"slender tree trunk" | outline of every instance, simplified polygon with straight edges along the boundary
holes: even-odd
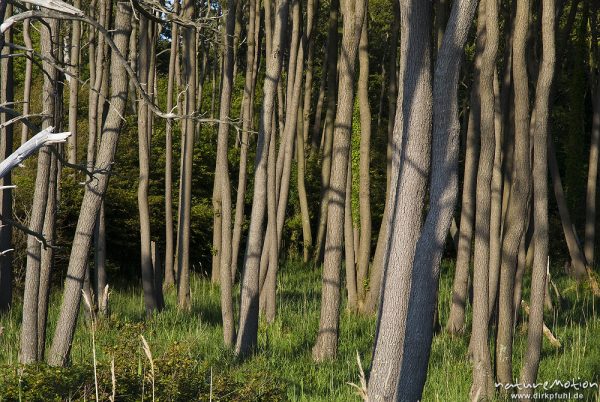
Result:
[[[51,247],[41,251],[40,283],[39,288],[37,318],[38,337],[37,344],[37,353],[38,361],[43,361],[45,352],[46,342],[46,324],[47,320],[51,281],[51,272],[54,266],[54,251]],[[47,194],[48,197],[44,221],[44,228],[43,233],[46,240],[49,244],[54,244],[55,236],[55,218],[57,211],[57,181],[58,177],[59,163],[55,155],[51,155],[51,162]]]
[[[594,257],[595,245],[596,213],[596,201],[599,151],[600,147],[600,75],[598,75],[597,81],[595,98],[593,104],[593,115],[588,168],[587,188],[586,199],[586,219],[585,230],[584,251],[585,259],[590,266],[594,266],[595,261]]]
[[[529,130],[529,97],[527,80],[526,55],[526,38],[529,22],[529,1],[518,2],[515,18],[513,53],[513,74],[514,78],[515,110],[514,173],[511,185],[510,194],[506,215],[506,222],[502,245],[502,259],[500,275],[498,326],[496,349],[496,365],[498,382],[507,383],[512,382],[513,309],[514,281],[519,246],[525,227],[526,206],[531,193]]]
[[[307,5],[307,23],[303,38],[303,45],[307,51],[306,69],[304,87],[304,97],[302,109],[303,113],[302,112],[303,143],[306,144],[309,140],[309,135],[312,106],[313,76],[314,64],[315,42],[315,36],[314,32],[318,16],[315,11],[318,13],[319,9],[319,0],[308,0]],[[323,70],[323,75],[325,75]]]
[[[247,165],[249,141],[250,138],[249,133],[253,128],[252,122],[253,114],[253,104],[255,81],[254,69],[256,61],[255,56],[255,48],[257,44],[255,38],[255,31],[258,31],[260,26],[260,9],[257,10],[257,2],[254,0],[250,0],[248,4],[249,10],[249,16],[247,36],[247,49],[246,60],[245,83],[242,101],[242,134],[240,150],[240,163],[238,180],[234,222],[232,240],[232,246],[231,265],[232,279],[235,279],[237,268],[244,214],[245,199],[247,179]]]
[[[12,225],[2,224],[0,228],[0,251],[4,252],[0,255],[0,313],[8,310],[12,307],[13,281],[13,252],[5,252],[12,247]],[[10,103],[14,101],[13,62],[12,58],[7,57],[0,60],[0,104],[4,104],[7,108],[11,107]],[[13,124],[0,129],[0,158],[5,159],[12,153],[12,148],[14,131]],[[13,194],[11,188],[4,188],[0,196],[0,210],[3,217],[12,217]],[[4,46],[4,42],[13,42],[12,29],[9,28],[4,34],[4,36],[0,35],[0,54],[4,56],[10,53],[9,48]],[[12,6],[4,2],[0,6],[0,21],[4,21],[5,13],[8,18],[12,12]],[[0,186],[12,186],[12,178],[10,172],[0,180]],[[0,116],[0,125],[9,119],[3,112]]]
[[[72,76],[69,81],[69,130],[72,135],[68,138],[67,149],[68,162],[74,165],[77,161],[77,147],[78,143],[77,120],[78,94],[79,63],[81,31],[81,23],[78,21],[72,21],[70,60],[71,65],[68,70]],[[74,0],[73,7],[81,8],[81,0]]]
[[[305,182],[306,170],[305,147],[304,136],[306,133],[305,126],[309,122],[305,119],[298,120],[298,125],[296,138],[297,174],[297,184],[302,221],[303,241],[303,260],[306,264],[310,257],[310,250],[312,246],[312,235],[310,221],[310,213]],[[302,116],[302,104],[297,115]]]
[[[346,193],[344,207],[344,239],[345,261],[346,282],[347,296],[347,309],[352,312],[357,311],[358,307],[357,280],[357,273],[355,265],[355,256],[357,249],[355,246],[355,238],[353,229],[352,212],[352,164],[350,161],[347,168]],[[351,146],[348,157],[351,162],[352,151]]]
[[[462,197],[458,245],[452,294],[450,314],[446,326],[448,332],[455,334],[463,331],[465,323],[465,313],[468,296],[468,288],[470,265],[472,249],[473,227],[475,219],[475,198],[477,171],[479,157],[480,111],[479,78],[481,67],[481,59],[485,37],[485,21],[480,21],[477,26],[477,40],[474,66],[474,75],[470,97],[470,107],[466,139]]]
[[[260,257],[263,240],[263,228],[267,194],[267,161],[268,149],[273,130],[272,121],[274,111],[276,92],[281,70],[282,44],[288,12],[288,0],[279,0],[276,9],[275,28],[272,42],[269,46],[273,52],[274,58],[267,52],[266,78],[264,82],[263,99],[257,144],[257,150],[255,160],[255,172],[253,200],[248,240],[244,264],[244,271],[242,283],[239,331],[237,335],[235,353],[241,356],[246,356],[255,349],[257,342],[259,297],[259,279]],[[265,3],[266,7],[271,5]]]
[[[157,309],[157,303],[155,297],[154,281],[151,250],[151,238],[150,215],[148,197],[150,166],[149,162],[150,152],[148,138],[148,133],[151,129],[149,125],[149,111],[145,102],[138,102],[138,141],[139,173],[138,188],[137,192],[140,226],[141,266],[142,281],[144,296],[145,312],[148,317]],[[138,42],[138,78],[142,87],[146,92],[150,92],[149,82],[151,47],[155,45],[150,41],[150,23],[146,17],[140,16],[140,34]]]
[[[85,274],[97,212],[100,206],[108,184],[108,178],[113,164],[116,147],[126,104],[128,85],[125,68],[120,61],[115,58],[111,64],[111,90],[110,107],[103,129],[103,134],[95,167],[95,171],[99,172],[96,180],[89,182],[86,187],[79,217],[72,246],[61,308],[52,345],[48,359],[49,364],[55,366],[64,366],[68,361],[76,324],[81,298],[81,289]],[[131,25],[131,12],[128,5],[120,2],[116,15],[114,41],[121,54],[127,55]]]
[[[315,261],[321,261],[323,256],[325,241],[328,208],[330,195],[330,185],[331,163],[334,125],[337,91],[337,68],[338,46],[338,16],[339,0],[332,0],[330,7],[327,46],[327,106],[323,132],[324,144],[321,165],[321,193],[320,210],[315,247]],[[313,140],[313,149],[315,152],[318,148]]]
[[[165,138],[165,253],[164,276],[165,274],[164,286],[168,288],[173,286],[175,282],[174,266],[174,241],[173,237],[174,231],[173,214],[173,130],[175,122],[171,119],[167,119],[166,123]],[[167,98],[166,103],[167,113],[173,109],[173,93],[176,86],[175,77],[176,59],[178,58],[179,26],[174,21],[171,25],[171,38],[169,64],[169,68],[167,82]],[[174,14],[179,15],[179,1],[174,1]]]
[[[543,52],[536,90],[536,100],[535,104],[536,118],[536,125],[534,133],[533,184],[533,223],[535,227],[533,240],[535,244],[534,259],[532,277],[527,347],[521,374],[522,383],[531,384],[536,382],[540,359],[542,341],[543,325],[544,294],[546,289],[548,252],[548,198],[547,179],[548,173],[547,150],[547,138],[549,114],[549,100],[555,65],[555,7],[554,0],[543,0],[542,5],[542,42]],[[522,393],[532,395],[532,388],[522,389]]]
[[[337,351],[339,320],[340,288],[340,271],[342,260],[344,209],[346,188],[348,157],[351,142],[355,71],[355,62],[358,51],[359,42],[366,11],[366,2],[361,0],[357,1],[344,0],[340,2],[343,18],[343,30],[340,65],[338,101],[333,136],[332,158],[330,188],[327,211],[327,231],[323,271],[321,309],[319,331],[313,351],[313,360],[320,361],[335,358]]]
[[[185,310],[191,309],[190,288],[190,262],[189,258],[191,229],[191,195],[193,155],[195,124],[193,120],[187,119],[185,123],[185,130],[182,141],[183,146],[180,203],[181,208],[178,223],[178,267],[177,271],[178,289],[178,308]],[[195,28],[185,26],[182,30],[182,59],[184,63],[183,70],[183,79],[186,85],[186,94],[184,111],[187,116],[196,111],[196,41]],[[192,20],[195,16],[195,3],[191,0],[184,0],[182,4],[182,18]]]
[[[488,345],[488,331],[489,263],[491,188],[495,149],[495,134],[493,81],[498,43],[498,21],[497,5],[495,1],[486,0],[480,4],[480,10],[485,10],[485,46],[483,51],[479,87],[481,114],[481,139],[479,163],[477,178],[476,201],[474,266],[473,285],[473,322],[471,342],[473,349],[473,382],[471,390],[471,398],[475,400],[489,398],[494,392],[492,381],[492,377],[490,353]]]
[[[358,297],[362,304],[365,297],[365,288],[364,284],[368,272],[371,248],[371,219],[370,196],[370,151],[371,129],[371,112],[369,102],[368,86],[369,80],[368,27],[368,19],[366,16],[361,33],[359,49],[359,61],[360,71],[358,81],[358,96],[360,115],[360,150],[359,173],[359,200],[360,222],[360,237],[359,246],[357,250],[357,285]]]
[[[23,115],[28,115],[31,109],[30,105],[31,95],[32,69],[32,59],[33,55],[32,52],[28,52],[28,57],[25,62],[25,73],[23,85]],[[25,47],[29,49],[33,49],[33,45],[30,33],[31,21],[32,20],[26,19],[23,24],[23,38]],[[24,124],[22,124],[21,131],[21,146],[28,140],[28,127]],[[31,7],[27,5],[28,10]]]
[[[35,236],[27,235],[27,256],[25,286],[23,301],[23,315],[21,335],[21,363],[26,364],[38,361],[38,312],[40,281],[41,259],[42,255],[41,244]],[[41,149],[38,156],[37,170],[31,215],[28,229],[36,233],[42,233],[48,200],[48,192],[49,176],[52,156],[48,146]],[[51,63],[43,61],[42,66],[45,71],[42,98],[43,113],[48,117],[42,122],[42,128],[50,127],[53,123],[53,118],[55,114],[55,69]],[[41,31],[41,52],[46,57],[54,60],[54,55],[52,43],[52,35],[58,27],[57,20],[48,20]]]
[[[217,149],[217,164],[216,169],[220,175],[220,186],[222,206],[221,254],[220,265],[221,305],[224,342],[227,347],[233,346],[235,339],[235,333],[232,292],[231,263],[231,243],[232,239],[231,206],[231,193],[228,160],[229,121],[233,85],[234,55],[233,39],[235,23],[236,0],[228,0],[226,26],[223,39],[225,47],[223,57],[224,58],[220,107]]]

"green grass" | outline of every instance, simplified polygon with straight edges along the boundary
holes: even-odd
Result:
[[[357,351],[365,369],[369,368],[375,323],[374,317],[364,317],[342,312],[338,356],[334,361],[314,365],[310,353],[318,329],[320,290],[320,271],[291,261],[282,268],[279,284],[277,320],[271,325],[260,322],[258,354],[243,362],[237,361],[231,352],[223,347],[218,288],[198,276],[192,278],[192,313],[180,313],[175,308],[175,293],[170,291],[166,296],[169,308],[149,320],[144,320],[142,292],[139,287],[116,289],[111,294],[111,316],[97,322],[96,339],[100,399],[107,401],[112,389],[110,363],[114,357],[117,401],[152,400],[152,385],[149,362],[142,349],[140,334],[148,341],[156,368],[155,389],[157,400],[210,400],[260,400],[337,401],[359,400],[349,382],[359,383],[359,371],[356,359]],[[25,368],[18,366],[20,307],[15,302],[15,308],[0,319],[3,332],[0,336],[0,400],[91,400],[95,398],[90,324],[81,313],[72,350],[72,365],[65,369],[50,368],[43,364]],[[542,381],[577,379],[592,381],[600,381],[600,320],[598,316],[598,303],[584,287],[564,278],[557,282],[564,298],[560,308],[546,316],[546,323],[564,346],[557,351],[544,339],[542,362],[538,378]],[[451,336],[441,333],[434,337],[424,401],[467,401],[471,378],[471,365],[467,356],[468,336]],[[452,264],[444,264],[440,286],[440,317],[443,324],[447,318],[453,271]],[[519,325],[515,344],[514,365],[517,378],[526,340],[526,333]],[[58,312],[60,292],[53,292],[48,338],[50,342]],[[598,393],[589,393],[586,400],[598,400]]]

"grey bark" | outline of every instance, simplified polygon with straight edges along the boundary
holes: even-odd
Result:
[[[41,256],[42,258],[41,244],[35,235],[27,235],[27,255],[25,285],[23,300],[23,317],[21,329],[21,350],[20,361],[24,364],[29,364],[39,360],[38,353],[38,310],[40,282]],[[51,161],[50,149],[46,147],[41,150],[38,157],[36,179],[31,214],[28,228],[35,233],[43,232],[47,204],[49,177]],[[54,116],[55,100],[55,69],[51,63],[43,61],[42,66],[45,71],[42,98],[43,113],[51,117],[44,120],[42,124],[44,129],[51,125]],[[41,51],[43,55],[52,59],[54,58],[51,36],[58,27],[56,20],[49,20],[41,31]]]
[[[25,73],[23,87],[23,115],[28,115],[30,111],[32,69],[32,60],[28,57],[25,63]],[[33,49],[33,45],[30,33],[31,21],[30,19],[26,19],[23,23],[23,39],[25,47],[29,49]],[[21,130],[21,146],[27,141],[29,128],[23,123]],[[28,52],[29,57],[33,57],[32,52]],[[30,6],[26,7],[30,9]]]
[[[173,134],[173,130],[175,122],[171,119],[167,119],[165,131],[165,244],[164,287],[172,287],[175,283],[174,264],[174,248],[173,197],[173,144],[172,140]],[[174,21],[171,25],[171,38],[168,75],[167,84],[167,96],[166,103],[167,113],[173,109],[173,92],[176,87],[175,78],[176,59],[178,58],[179,38],[179,26]],[[174,1],[174,14],[179,15],[179,1]]]
[[[77,127],[78,88],[79,68],[80,45],[81,33],[81,23],[78,21],[72,21],[70,60],[71,65],[68,70],[72,76],[69,82],[69,115],[68,119],[71,136],[68,141],[67,146],[67,154],[69,163],[73,164],[77,162],[77,146],[78,142]],[[81,8],[81,0],[74,0],[73,7]]]
[[[253,200],[248,239],[244,263],[244,270],[242,282],[239,331],[236,338],[235,354],[242,356],[246,356],[254,350],[257,343],[259,291],[259,274],[260,260],[263,238],[263,226],[265,214],[267,185],[267,156],[273,130],[271,124],[274,112],[276,91],[281,70],[282,58],[282,43],[288,11],[288,0],[279,0],[276,9],[275,27],[269,55],[267,59],[266,78],[264,82],[263,97],[255,162],[255,172]]]
[[[189,276],[190,272],[190,260],[189,262],[191,227],[191,193],[194,137],[195,125],[192,120],[186,120],[182,143],[183,150],[182,155],[182,167],[180,201],[180,215],[178,221],[178,266],[177,270],[178,290],[178,308],[188,311],[191,307]],[[185,26],[182,30],[182,45],[183,79],[186,85],[185,114],[188,115],[196,111],[196,37],[194,28]],[[195,16],[195,6],[193,0],[184,0],[182,4],[182,18],[192,20]]]
[[[340,287],[340,272],[342,260],[344,208],[346,193],[347,170],[349,150],[351,142],[355,71],[355,64],[362,27],[365,16],[366,2],[361,0],[356,2],[348,0],[342,0],[340,4],[343,17],[343,32],[341,48],[338,100],[333,137],[332,159],[329,197],[327,203],[327,234],[325,242],[325,250],[323,272],[321,308],[319,331],[312,353],[314,360],[319,361],[334,358],[337,352],[339,321]]]
[[[496,344],[496,363],[498,382],[507,383],[512,381],[513,306],[514,282],[519,244],[525,228],[526,205],[530,196],[531,174],[529,136],[529,93],[527,83],[526,54],[526,39],[529,23],[529,0],[517,3],[515,22],[513,52],[513,61],[515,122],[514,159],[513,176],[510,191],[510,197],[506,213],[506,222],[502,245],[502,257],[498,298],[499,307],[498,318],[498,330]]]
[[[593,104],[593,115],[589,157],[586,199],[586,214],[585,227],[584,250],[585,259],[590,266],[594,266],[595,259],[596,217],[596,207],[597,203],[596,199],[598,175],[598,164],[600,144],[600,75],[598,75],[597,81],[595,98]]]
[[[140,227],[140,253],[141,259],[140,263],[146,316],[151,316],[157,308],[157,302],[155,296],[151,249],[151,238],[150,215],[148,197],[150,167],[149,163],[150,153],[148,137],[151,130],[149,123],[149,111],[145,102],[138,102],[138,155],[139,171],[137,195]],[[154,45],[149,34],[151,22],[144,16],[140,16],[139,27],[140,34],[138,40],[138,78],[143,88],[148,92],[150,89],[149,85],[151,49]]]
[[[13,252],[5,252],[0,255],[0,313],[8,310],[12,307],[13,284]],[[0,63],[0,104],[6,104],[9,109],[11,103],[14,99],[13,64],[13,58],[1,58]],[[12,152],[14,131],[13,124],[0,129],[0,158],[6,161]],[[0,195],[0,210],[3,217],[12,217],[13,192],[11,188],[5,188]],[[12,225],[2,224],[0,228],[0,251],[6,251],[12,248]],[[10,53],[9,48],[4,46],[4,42],[12,42],[12,29],[8,29],[0,38],[0,54],[4,56]],[[4,21],[5,13],[9,16],[12,12],[12,6],[4,2],[0,6],[0,21]],[[0,185],[5,186],[12,186],[12,178],[9,170],[1,176]],[[5,123],[8,119],[5,113],[0,113],[0,124]]]
[[[97,173],[97,180],[90,181],[86,186],[71,251],[62,303],[54,337],[48,358],[48,364],[55,366],[64,366],[68,361],[76,324],[81,298],[81,290],[85,274],[97,212],[108,185],[108,179],[112,166],[122,121],[121,117],[125,109],[128,86],[125,67],[119,60],[113,59],[111,66],[111,91],[110,102],[112,106],[109,110],[103,128],[103,133],[95,166]],[[121,3],[116,14],[114,41],[121,54],[127,54],[131,24],[131,11],[126,4]]]
[[[369,102],[368,86],[369,80],[368,27],[368,19],[365,12],[365,20],[362,28],[359,47],[359,63],[360,71],[358,81],[358,91],[360,119],[360,149],[359,172],[359,203],[360,225],[360,235],[359,246],[357,250],[357,288],[359,300],[363,301],[365,296],[365,288],[364,284],[367,276],[369,266],[371,247],[371,219],[370,196],[370,152],[371,130],[371,112]]]
[[[549,112],[549,102],[555,62],[555,7],[554,0],[543,0],[542,5],[542,44],[543,50],[536,90],[535,110],[536,114],[536,125],[534,133],[533,184],[533,223],[535,227],[534,238],[535,247],[532,274],[531,292],[527,344],[521,376],[522,383],[530,384],[536,382],[540,359],[542,340],[543,326],[544,294],[546,290],[548,250],[548,198],[547,179],[548,173],[547,150],[547,144]],[[532,395],[533,389],[524,389],[522,393]]]

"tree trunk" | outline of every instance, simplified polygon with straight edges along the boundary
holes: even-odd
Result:
[[[506,222],[502,245],[502,257],[498,298],[499,307],[498,320],[498,328],[496,348],[496,365],[498,382],[507,383],[512,382],[513,309],[514,281],[519,245],[525,229],[526,206],[530,195],[531,175],[529,136],[529,97],[527,80],[526,55],[526,38],[528,29],[529,9],[529,1],[526,0],[517,4],[515,20],[513,51],[513,61],[515,122],[514,159],[513,176],[510,191],[510,197],[506,213]]]
[[[117,143],[126,103],[128,84],[125,68],[120,61],[115,58],[111,64],[111,88],[110,107],[103,129],[103,134],[95,167],[95,171],[99,172],[96,180],[89,182],[86,186],[79,217],[72,246],[62,304],[51,349],[48,359],[49,364],[55,366],[64,366],[68,361],[76,324],[81,298],[81,289],[85,274],[97,212],[100,206],[107,187],[109,174],[112,168]],[[121,3],[116,14],[114,41],[121,54],[127,54],[131,24],[131,12],[128,6]]]
[[[288,12],[288,0],[279,0],[276,9],[275,27],[272,43],[268,46],[272,52],[273,58],[268,51],[266,74],[263,91],[263,99],[257,144],[255,163],[254,193],[246,253],[244,263],[244,270],[242,282],[239,331],[237,335],[235,353],[240,356],[246,356],[255,349],[257,342],[259,297],[259,278],[260,258],[263,240],[263,230],[267,193],[267,168],[268,150],[273,131],[272,120],[274,111],[276,92],[281,70],[282,58],[282,44]],[[265,3],[266,7],[271,5]]]
[[[359,246],[357,250],[357,288],[359,301],[363,302],[365,297],[365,288],[364,284],[368,272],[371,248],[371,220],[370,197],[370,151],[371,129],[371,114],[368,90],[369,74],[368,34],[367,27],[369,18],[365,17],[361,33],[359,49],[359,62],[360,70],[357,89],[360,113],[360,150],[359,173],[359,200],[360,222],[360,235]]]
[[[540,359],[542,341],[543,325],[544,295],[546,288],[546,280],[548,256],[548,199],[547,178],[548,174],[547,151],[547,138],[549,114],[549,102],[555,62],[555,14],[555,7],[554,0],[543,0],[542,5],[542,40],[543,54],[536,89],[535,109],[536,113],[536,123],[533,140],[534,144],[533,173],[533,210],[534,240],[535,246],[532,276],[527,346],[521,376],[521,382],[525,384],[531,384],[536,382]],[[521,393],[531,395],[534,391],[530,388],[524,388]]]
[[[345,261],[346,282],[347,296],[347,309],[352,312],[358,311],[357,273],[355,263],[355,256],[357,249],[355,246],[355,238],[353,229],[352,210],[352,150],[350,146],[348,158],[349,161],[347,169],[346,192],[344,207],[344,239]]]
[[[233,309],[231,267],[231,243],[232,239],[231,216],[231,193],[228,163],[228,150],[230,109],[233,84],[234,56],[233,39],[235,23],[236,0],[228,0],[226,26],[223,39],[224,43],[222,86],[221,92],[217,149],[217,164],[216,169],[220,176],[219,184],[221,193],[221,219],[222,227],[221,231],[222,237],[220,243],[221,247],[220,272],[221,298],[221,309],[222,313],[224,342],[227,347],[233,346],[235,339],[235,331]]]
[[[497,2],[488,0],[480,3],[480,11],[485,9],[485,46],[483,52],[479,86],[481,118],[481,136],[479,164],[477,176],[476,201],[474,266],[473,283],[473,322],[471,342],[473,349],[473,381],[470,397],[475,400],[488,398],[492,396],[494,392],[492,377],[490,353],[488,345],[488,334],[489,260],[491,189],[495,149],[495,134],[493,81],[498,43],[498,23]]]
[[[596,213],[596,201],[599,151],[600,145],[600,75],[598,75],[597,81],[595,98],[593,102],[593,115],[589,157],[587,185],[586,206],[586,219],[585,230],[584,251],[585,259],[590,266],[594,266],[595,261],[594,257],[595,245]]]
[[[26,364],[38,361],[38,312],[40,281],[41,259],[42,255],[41,244],[35,235],[27,235],[27,256],[25,286],[23,301],[23,315],[21,335],[21,363]],[[34,194],[29,226],[30,230],[36,233],[42,233],[44,228],[44,222],[48,200],[49,175],[51,166],[51,153],[48,146],[41,149],[38,156],[38,160]],[[42,123],[42,129],[52,126],[55,114],[55,84],[56,70],[50,62],[43,61],[42,65],[45,72],[44,79],[42,101],[43,113],[47,116]],[[57,20],[48,20],[41,31],[41,51],[44,56],[54,60],[55,55],[52,40],[52,36],[58,27]]]
[[[247,49],[246,60],[245,83],[242,101],[242,134],[240,150],[240,163],[238,180],[234,222],[232,240],[231,271],[233,281],[237,270],[237,266],[241,239],[241,235],[244,218],[244,212],[247,177],[247,166],[249,139],[249,133],[253,128],[253,105],[255,81],[254,69],[257,61],[255,57],[255,48],[257,45],[255,38],[255,31],[259,31],[260,23],[260,9],[256,7],[261,7],[255,0],[250,0],[248,4],[249,10],[249,17],[247,35]]]
[[[458,244],[450,312],[446,326],[446,330],[452,334],[456,334],[464,330],[466,304],[467,306],[470,264],[472,249],[473,226],[475,218],[475,197],[477,170],[479,157],[480,113],[479,77],[481,66],[481,58],[485,36],[485,20],[477,24],[477,37],[474,74],[470,97],[470,107],[466,137],[463,187]]]
[[[77,161],[77,147],[78,143],[77,120],[78,92],[79,64],[80,49],[81,29],[81,23],[78,21],[73,21],[72,24],[70,58],[70,63],[69,72],[72,76],[69,80],[69,130],[72,135],[68,138],[67,149],[68,162],[74,165]],[[73,7],[81,8],[81,0],[74,0]]]
[[[139,176],[137,193],[140,227],[141,262],[140,263],[146,316],[151,316],[157,308],[157,302],[155,297],[154,280],[151,250],[151,238],[150,215],[148,198],[150,167],[149,161],[150,153],[148,134],[151,129],[149,125],[149,110],[145,102],[138,102],[138,145],[139,167]],[[150,91],[149,83],[151,48],[154,44],[150,37],[151,24],[146,17],[140,16],[140,33],[138,43],[138,78],[142,87],[146,92]]]
[[[165,277],[164,284],[166,288],[172,287],[175,283],[174,264],[174,241],[173,236],[174,232],[173,215],[173,145],[172,135],[175,122],[171,119],[167,119],[165,133],[165,258],[164,273]],[[178,58],[179,26],[174,21],[171,25],[171,34],[172,38],[170,48],[169,66],[167,82],[167,98],[166,103],[167,113],[173,109],[173,92],[176,87],[175,78],[176,59]],[[179,15],[179,1],[174,1],[174,11],[175,15]]]
[[[25,60],[25,73],[23,85],[23,115],[26,116],[30,113],[31,107],[30,108],[31,94],[32,70],[32,65],[33,63],[31,57],[33,57],[32,52],[27,52],[29,57]],[[33,49],[33,45],[30,33],[31,21],[32,20],[26,19],[23,24],[23,39],[25,47],[29,49]],[[22,124],[21,133],[21,146],[28,140],[28,127],[24,124]],[[31,9],[29,5],[26,5],[27,9]]]
[[[307,263],[310,256],[310,250],[312,246],[312,235],[310,221],[310,215],[305,182],[306,170],[305,147],[305,136],[306,132],[305,127],[309,122],[305,119],[299,119],[296,138],[297,176],[297,184],[302,223],[303,239],[303,261]],[[303,115],[302,104],[298,112],[299,117]]]
[[[193,120],[186,119],[182,142],[182,167],[180,201],[180,215],[178,221],[178,234],[179,238],[177,255],[178,259],[177,278],[178,282],[178,307],[183,310],[191,310],[190,287],[190,262],[189,258],[191,229],[191,195],[193,155],[195,124]],[[186,94],[184,111],[187,116],[196,111],[196,36],[194,27],[182,27],[182,39],[183,80],[186,86]],[[184,0],[182,4],[182,18],[192,20],[195,16],[195,3],[191,0]]]
[[[1,224],[0,229],[0,273],[0,313],[7,311],[12,307],[13,281],[13,253],[6,251],[12,248],[12,225]],[[6,105],[7,109],[11,107],[10,103],[14,101],[13,62],[12,58],[7,57],[0,60],[0,104]],[[0,129],[0,157],[4,160],[12,153],[14,129],[12,124]],[[0,196],[0,209],[2,216],[12,218],[13,193],[11,188],[4,188]],[[1,44],[0,53],[3,56],[10,53],[9,48],[4,46],[4,42],[13,42],[12,29],[8,29],[0,39]],[[12,6],[5,2],[0,5],[0,21],[4,21],[4,17],[12,15]],[[10,172],[0,180],[0,185],[5,186],[13,185]],[[5,113],[0,113],[0,124],[5,123],[8,119]]]
[[[315,345],[312,352],[314,360],[319,361],[335,358],[337,351],[339,320],[340,288],[340,271],[342,260],[344,209],[344,203],[346,195],[348,157],[351,143],[355,69],[355,63],[361,33],[366,11],[366,2],[361,0],[355,2],[348,0],[340,1],[343,18],[343,32],[341,50],[343,56],[340,60],[338,101],[333,136],[332,160],[330,186],[327,211],[327,231],[323,270],[321,309],[319,331]]]
[[[325,241],[328,208],[330,195],[330,186],[331,164],[334,124],[337,92],[338,33],[339,0],[331,0],[328,29],[327,50],[327,106],[323,131],[323,142],[324,142],[321,165],[321,192],[320,209],[315,246],[315,261],[320,262],[323,256]],[[317,143],[313,142],[313,153],[318,149]]]

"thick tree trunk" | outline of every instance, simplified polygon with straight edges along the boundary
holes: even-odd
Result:
[[[269,47],[272,52],[273,58],[268,51],[266,74],[263,91],[263,103],[260,121],[255,162],[255,173],[253,201],[247,247],[245,256],[241,295],[240,318],[239,330],[236,341],[235,354],[245,356],[252,352],[256,346],[257,342],[259,302],[259,278],[260,258],[263,240],[263,226],[265,214],[267,191],[267,168],[268,150],[273,131],[272,121],[274,112],[276,92],[281,70],[282,58],[282,44],[288,12],[288,0],[279,0],[277,5],[273,40]]]
[[[62,304],[51,349],[48,359],[49,364],[55,366],[64,366],[68,361],[76,324],[81,298],[81,290],[85,274],[97,212],[100,206],[108,184],[108,178],[113,164],[115,152],[122,121],[121,117],[124,113],[128,87],[128,82],[124,65],[115,58],[111,64],[111,88],[110,107],[103,129],[103,133],[95,168],[98,180],[90,181],[86,186],[84,196],[72,246]],[[114,41],[121,54],[127,54],[131,24],[131,12],[128,6],[121,3],[116,14]]]
[[[387,220],[387,236],[383,261],[384,271],[372,366],[368,389],[370,401],[385,401],[399,399],[398,388],[403,360],[405,332],[412,273],[412,266],[416,245],[420,234],[430,160],[432,109],[431,62],[431,2],[400,1],[401,14],[401,49],[399,107],[396,112],[393,136],[393,153],[388,203],[390,208]]]
[[[319,331],[315,345],[312,352],[314,360],[320,361],[335,358],[337,351],[339,320],[340,288],[340,271],[342,260],[344,209],[344,205],[346,194],[348,158],[351,143],[355,69],[355,64],[362,27],[365,16],[366,2],[361,0],[355,2],[348,0],[340,1],[343,18],[343,32],[341,50],[343,56],[340,61],[338,100],[333,137],[332,159],[330,188],[327,211],[327,231],[323,270],[321,309]]]

